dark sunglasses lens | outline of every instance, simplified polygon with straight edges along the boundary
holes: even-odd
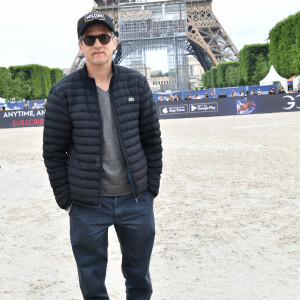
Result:
[[[110,42],[111,36],[107,34],[102,34],[98,36],[99,40],[100,40],[101,44],[108,44]]]
[[[94,45],[96,38],[95,36],[87,36],[83,39],[84,43],[88,46],[90,46]]]

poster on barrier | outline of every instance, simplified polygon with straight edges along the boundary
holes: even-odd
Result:
[[[236,99],[237,110],[237,114],[250,114],[254,112],[256,108],[256,105],[254,100],[247,99],[249,98],[243,98],[245,99],[237,100]]]
[[[216,102],[211,102],[209,103],[205,103],[189,104],[189,111],[190,113],[213,112],[218,112],[218,103]]]
[[[29,109],[27,110],[10,110],[0,111],[0,128],[5,128],[26,127],[44,126],[44,121],[45,109]]]
[[[163,105],[159,107],[159,114],[162,115],[173,115],[184,114],[188,114],[188,105],[186,104],[181,104],[183,105],[177,104],[179,105]]]

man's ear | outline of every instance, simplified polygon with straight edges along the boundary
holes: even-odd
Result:
[[[116,36],[113,38],[114,50],[115,51],[116,50],[118,43],[118,39]]]
[[[81,42],[79,40],[78,44],[80,52],[83,54],[82,46],[83,48],[83,46]]]

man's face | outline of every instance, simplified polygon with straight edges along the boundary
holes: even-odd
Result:
[[[104,45],[100,43],[99,39],[96,39],[95,43],[91,46],[87,46],[83,41],[78,43],[81,52],[85,55],[87,67],[92,66],[99,66],[110,65],[112,61],[112,55],[117,46],[117,39],[115,36],[108,44]],[[82,37],[83,38],[89,35],[99,35],[104,33],[111,35],[110,31],[105,25],[99,24],[95,24],[88,27],[85,31]]]

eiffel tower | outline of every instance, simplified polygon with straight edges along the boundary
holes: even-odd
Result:
[[[150,17],[153,22],[153,15],[146,18],[146,12],[142,13],[141,10],[146,10],[142,4],[161,6],[164,11],[164,5],[172,6],[176,4],[180,5],[180,20],[183,15],[186,21],[186,28],[185,49],[187,53],[194,56],[199,62],[205,71],[209,70],[220,62],[225,61],[238,60],[238,50],[213,12],[212,7],[212,0],[188,0],[184,1],[168,0],[155,1],[147,0],[143,1],[139,0],[94,0],[94,8],[98,8],[113,19],[116,30],[116,35],[119,36],[120,14],[128,20],[133,21],[139,26],[143,26],[143,22],[150,25]],[[115,63],[120,63],[124,58],[124,46],[126,43],[126,39],[123,39],[118,45],[117,49],[114,55],[114,59]],[[83,66],[84,58],[79,51],[69,71],[69,73]],[[122,9],[126,8],[126,4],[129,8],[127,12],[122,13]],[[129,52],[137,48],[127,48],[127,57]],[[135,4],[141,13],[133,10]],[[138,43],[138,38],[136,38],[135,43]],[[168,14],[167,10],[162,14]],[[184,11],[181,10],[184,4]],[[161,32],[165,31],[162,27]],[[166,26],[164,23],[162,26]]]

